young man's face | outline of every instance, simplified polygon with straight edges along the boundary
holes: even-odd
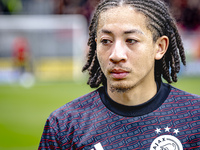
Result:
[[[147,85],[150,80],[154,80],[154,65],[156,52],[151,31],[147,29],[146,19],[144,15],[136,11],[132,8],[127,6],[120,7],[112,8],[106,11],[101,13],[98,26],[97,33],[96,44],[97,42],[97,56],[102,70],[104,74],[107,79],[107,85],[109,89],[120,91],[124,91],[129,90],[139,85]]]

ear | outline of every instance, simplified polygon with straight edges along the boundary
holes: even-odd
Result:
[[[167,36],[163,36],[159,38],[158,39],[156,42],[156,47],[155,60],[159,60],[163,57],[167,50],[169,45],[169,38]]]

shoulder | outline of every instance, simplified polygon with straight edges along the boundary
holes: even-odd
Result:
[[[51,113],[48,119],[51,122],[55,122],[55,120],[59,120],[64,121],[70,120],[77,117],[80,117],[80,115],[87,112],[88,113],[94,110],[99,103],[101,103],[99,94],[98,89],[94,91],[93,91],[78,98],[73,100],[70,102],[62,106]]]
[[[171,90],[169,96],[169,97],[174,99],[178,101],[179,99],[179,101],[182,100],[193,102],[198,102],[200,106],[200,96],[198,95],[193,94],[177,88],[173,86],[169,85],[171,86]]]
[[[190,96],[198,98],[200,98],[200,96],[195,94],[190,93],[186,91],[179,89],[173,86],[171,86],[171,93],[175,95],[181,95]]]
[[[49,117],[47,118],[44,129],[41,142],[41,145],[46,143],[47,145],[53,143],[54,147],[58,145],[57,141],[58,143],[59,141],[59,145],[67,145],[65,141],[73,138],[74,129],[75,130],[79,130],[82,123],[82,126],[84,122],[88,122],[89,119],[95,116],[94,112],[99,110],[96,109],[101,109],[103,106],[102,102],[101,102],[98,90],[94,90],[96,91],[91,92],[76,99],[64,105],[51,113]],[[71,141],[66,141],[69,143],[68,147],[71,143]],[[65,148],[62,149],[66,149],[66,146]]]

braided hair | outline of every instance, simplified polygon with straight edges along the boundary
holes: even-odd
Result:
[[[103,0],[97,7],[90,24],[89,31],[89,38],[88,42],[89,50],[87,57],[87,61],[82,70],[83,71],[89,71],[89,78],[87,84],[89,84],[91,88],[97,87],[101,84],[106,85],[106,78],[103,73],[101,69],[97,58],[96,45],[95,39],[97,35],[97,29],[100,13],[104,12],[109,9],[114,7],[118,7],[124,5],[128,5],[135,8],[135,10],[140,12],[147,17],[147,28],[152,32],[153,36],[153,40],[155,43],[157,39],[165,34],[169,39],[169,46],[167,51],[163,57],[159,60],[155,60],[155,80],[160,82],[162,76],[168,83],[177,82],[177,74],[180,70],[180,61],[182,61],[183,65],[186,65],[186,60],[183,46],[182,41],[177,28],[175,20],[170,13],[167,6],[163,1],[159,0]]]

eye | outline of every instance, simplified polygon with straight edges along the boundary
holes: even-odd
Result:
[[[126,43],[131,44],[133,44],[137,42],[136,40],[132,39],[128,39],[127,38]]]
[[[108,45],[108,44],[112,43],[112,41],[107,39],[102,39],[100,42],[104,45]]]

